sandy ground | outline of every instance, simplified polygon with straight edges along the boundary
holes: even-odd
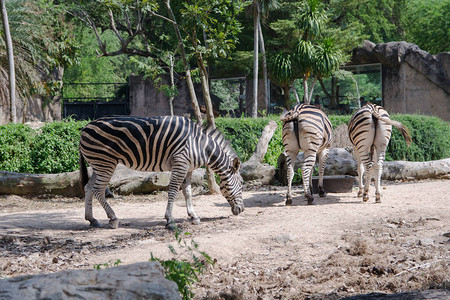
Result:
[[[448,288],[450,273],[450,182],[445,180],[395,183],[383,182],[382,204],[375,204],[373,186],[371,190],[371,199],[366,203],[356,196],[356,188],[352,193],[329,194],[324,198],[316,198],[317,205],[308,206],[300,191],[294,195],[293,206],[284,206],[285,187],[246,188],[244,195],[246,209],[240,216],[233,216],[224,197],[216,195],[195,195],[194,202],[196,213],[203,220],[199,226],[188,223],[184,201],[180,193],[175,204],[174,215],[181,230],[191,234],[182,238],[186,242],[194,241],[217,262],[200,277],[200,282],[194,285],[195,299],[219,299],[220,293],[224,299],[227,293],[241,299],[338,299],[345,296],[374,292],[391,293],[416,289],[437,288]],[[120,259],[122,265],[148,260],[151,255],[164,259],[172,258],[168,245],[176,245],[173,232],[166,231],[164,216],[167,192],[160,192],[154,195],[119,197],[109,200],[121,222],[118,230],[90,228],[84,218],[84,203],[78,198],[51,198],[43,197],[28,199],[16,196],[0,196],[0,277],[6,278],[27,274],[45,273],[68,269],[91,268],[99,264],[112,265]],[[94,214],[103,225],[107,223],[106,215],[98,204],[94,209]]]

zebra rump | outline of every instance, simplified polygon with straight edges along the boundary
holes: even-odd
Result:
[[[292,193],[291,188],[294,175],[293,167],[298,153],[301,149],[305,155],[305,161],[301,169],[303,180],[303,185],[308,204],[313,204],[315,203],[312,191],[312,171],[317,158],[319,158],[319,196],[324,197],[326,193],[323,187],[323,183],[324,167],[332,140],[332,131],[331,123],[326,115],[322,110],[311,105],[299,104],[292,110],[284,113],[280,118],[283,122],[283,144],[285,151],[287,168],[288,189],[286,199],[286,205],[292,205]]]
[[[230,204],[233,214],[237,215],[244,210],[242,198],[242,179],[239,172],[240,160],[231,148],[229,144],[218,130],[203,127],[183,117],[177,116],[172,117],[168,116],[148,118],[123,116],[113,116],[100,118],[91,122],[82,129],[80,143],[80,175],[85,194],[85,219],[89,221],[92,226],[100,226],[92,214],[92,200],[94,196],[98,199],[110,220],[109,225],[113,228],[118,228],[118,220],[105,198],[105,190],[118,164],[120,163],[134,170],[159,172],[172,171],[168,193],[168,202],[165,216],[168,228],[174,225],[172,215],[173,201],[181,186],[185,197],[188,214],[194,223],[199,223],[199,219],[195,214],[192,203],[190,183],[192,172],[196,168],[207,165],[220,177],[221,182],[220,187],[222,193]],[[93,168],[93,176],[88,179],[85,161]]]
[[[391,119],[387,111],[382,107],[372,103],[368,103],[353,114],[348,125],[349,138],[353,145],[354,149],[353,153],[358,165],[358,181],[359,187],[358,196],[362,196],[364,201],[369,201],[368,192],[373,170],[375,167],[376,175],[375,179],[376,195],[376,202],[381,202],[380,185],[382,170],[386,149],[390,140],[393,126],[400,130],[408,145],[412,142],[409,130],[401,123]]]

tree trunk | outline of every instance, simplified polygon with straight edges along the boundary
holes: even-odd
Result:
[[[198,124],[202,125],[202,119],[200,109],[197,98],[195,92],[194,86],[191,75],[189,63],[188,64],[182,37],[178,25],[174,25],[174,30],[175,30],[178,41],[179,48],[186,74],[186,80],[190,94],[191,102],[193,106],[195,116]],[[166,0],[166,6],[168,10],[171,20],[177,24],[175,16],[170,6],[170,0]]]
[[[252,155],[249,160],[257,160],[260,164],[263,160],[268,148],[268,145],[278,125],[275,121],[270,121],[263,130],[260,138],[258,141],[255,151]]]
[[[173,89],[175,85],[174,82],[174,66],[173,57],[172,53],[169,57],[170,61],[170,79],[171,89]],[[173,102],[174,96],[171,94],[169,101],[170,115],[173,116],[174,114],[173,106]]]
[[[259,29],[258,31],[259,17],[259,4],[258,0],[253,0],[254,20],[254,55],[253,78],[253,103],[251,116],[254,118],[257,118],[258,102],[258,70],[259,64],[258,55],[259,51],[258,46],[258,39],[259,33],[258,35]]]
[[[300,100],[296,89],[294,85],[294,81],[292,84],[292,90],[296,99],[296,103],[299,104],[300,104]]]
[[[214,118],[212,103],[209,90],[208,79],[208,75],[201,55],[197,55],[197,60],[200,71],[202,87],[205,102],[207,111],[207,118],[208,126],[213,127],[211,128],[216,128]],[[207,174],[207,178],[208,186],[210,194],[220,194],[220,187],[216,184],[214,173],[211,168],[207,166],[206,168]]]
[[[285,87],[283,87],[284,97],[284,105],[287,110],[290,110],[290,91],[291,87],[289,86]]]
[[[263,66],[264,85],[265,93],[265,102],[267,110],[267,114],[269,114],[270,105],[269,100],[269,83],[268,78],[267,63],[265,49],[264,39],[261,26],[261,22],[259,22],[258,25],[259,36],[260,42],[261,51],[263,62],[262,66]]]
[[[8,64],[9,72],[9,81],[10,103],[10,122],[17,123],[16,109],[15,84],[15,70],[12,41],[9,26],[8,16],[6,8],[6,0],[0,0],[1,10],[1,15],[4,29],[6,49],[7,51]]]
[[[307,77],[305,76],[303,76],[303,80],[304,96],[304,103],[306,104],[310,104],[310,100],[309,96],[308,89]]]

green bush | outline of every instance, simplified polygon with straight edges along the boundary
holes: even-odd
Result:
[[[421,115],[393,114],[392,119],[399,121],[409,128],[412,137],[413,143],[408,147],[399,130],[394,128],[390,142],[386,154],[386,160],[398,160],[421,161],[437,160],[450,157],[450,127],[448,123],[439,118]],[[275,120],[278,125],[277,129],[272,139],[269,144],[269,148],[264,159],[266,163],[277,166],[277,160],[279,155],[284,151],[282,143],[282,123],[279,119],[279,116],[273,116],[255,119],[251,118],[239,118],[235,119],[227,118],[216,118],[216,125],[231,142],[232,146],[242,161],[246,161],[253,153],[262,131],[270,120]],[[329,117],[334,129],[341,124],[348,124],[351,117],[350,115],[330,115]]]
[[[80,131],[89,121],[74,121],[70,119],[62,121],[49,123],[37,131],[23,124],[11,124],[0,126],[0,170],[27,173],[57,173],[74,171],[78,169],[78,146],[80,135]],[[391,118],[401,122],[409,128],[413,142],[408,148],[399,130],[393,129],[392,137],[386,153],[386,160],[398,160],[421,161],[436,160],[450,157],[450,127],[448,123],[438,118],[420,115],[398,115],[394,114]],[[258,118],[216,118],[216,125],[230,141],[233,148],[242,161],[248,160],[255,150],[258,141],[265,126],[272,120],[276,121],[278,126],[270,142],[263,162],[276,166],[279,155],[284,151],[282,141],[282,124],[277,114],[268,117]],[[342,116],[330,115],[330,120],[335,128],[341,124],[348,124],[351,116]]]
[[[78,146],[80,139],[80,130],[88,123],[85,121],[70,121],[64,121],[48,123],[41,129],[41,133],[34,139],[33,148],[31,153],[31,157],[34,169],[33,168],[34,173],[59,173],[73,171],[78,169]]]
[[[0,170],[24,173],[57,173],[74,171],[78,169],[78,145],[80,137],[80,131],[87,123],[87,121],[74,121],[68,118],[68,120],[49,123],[37,130],[33,130],[29,126],[22,124],[11,124],[0,126]]]
[[[23,124],[7,124],[9,125],[0,126],[0,170],[23,173],[29,173],[33,171],[33,166],[31,158],[31,152],[32,142],[35,136],[35,132],[30,127]]]
[[[259,118],[215,118],[216,125],[225,136],[231,143],[232,147],[243,162],[249,159],[253,153],[263,130],[266,125],[272,120],[276,121],[278,125],[276,130],[269,144],[267,152],[263,161],[276,167],[278,156],[284,151],[282,141],[282,123],[277,115]]]
[[[441,159],[450,157],[450,127],[448,123],[439,118],[421,115],[415,115],[397,114],[390,117],[400,122],[408,128],[411,134],[413,143],[408,147],[399,130],[393,129],[392,136],[386,154],[386,160],[428,161]]]

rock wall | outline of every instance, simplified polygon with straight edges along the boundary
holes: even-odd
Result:
[[[376,45],[366,40],[361,47],[354,49],[350,65],[360,65],[378,63],[382,64],[382,91],[383,103],[386,109],[392,113],[416,113],[437,116],[447,121],[450,121],[450,80],[449,76],[450,64],[450,52],[446,52],[434,55],[422,50],[416,45],[404,42],[393,42],[378,44]]]

